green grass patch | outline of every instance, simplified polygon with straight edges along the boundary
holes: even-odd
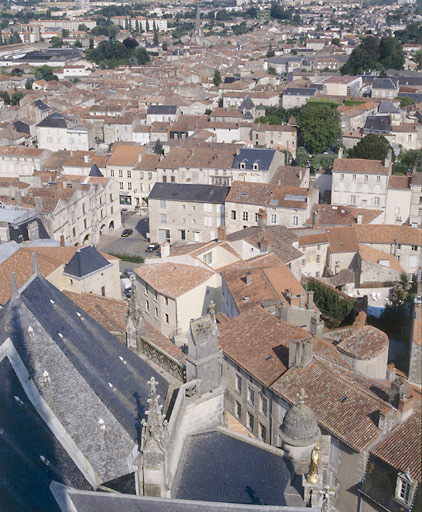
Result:
[[[107,254],[109,254],[122,260],[123,261],[134,263],[140,263],[138,264],[144,263],[144,258],[141,256],[127,254],[121,253],[114,253],[110,252]]]

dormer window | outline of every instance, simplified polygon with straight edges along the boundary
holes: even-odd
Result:
[[[246,169],[246,165],[243,161],[241,164],[240,162],[240,169]]]
[[[396,490],[395,497],[398,501],[407,505],[411,504],[413,500],[413,496],[416,486],[416,482],[412,478],[409,469],[404,473],[399,473],[397,477]]]
[[[259,167],[258,163],[253,163],[253,170],[258,170],[259,168]]]

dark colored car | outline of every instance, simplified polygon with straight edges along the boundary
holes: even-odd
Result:
[[[128,236],[132,235],[133,231],[134,230],[130,229],[126,228],[128,229],[124,229],[121,235],[121,237],[130,237]]]
[[[161,246],[157,243],[150,243],[146,249],[146,252],[152,252],[157,251],[160,247]]]
[[[134,269],[132,268],[126,268],[123,272],[123,274],[129,278],[130,278],[131,275],[134,274]]]

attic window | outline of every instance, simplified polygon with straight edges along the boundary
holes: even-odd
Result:
[[[272,355],[268,355],[264,357],[264,361],[265,359],[266,361],[272,358]]]
[[[247,196],[247,192],[243,192],[242,195],[243,196]]]
[[[243,161],[241,164],[240,162],[240,169],[246,169],[246,165]]]
[[[344,403],[347,399],[348,397],[347,396],[343,396],[338,400],[342,403]]]
[[[243,301],[244,299],[244,302],[248,302],[249,301],[249,297],[244,297]]]
[[[258,170],[259,168],[259,167],[258,163],[253,163],[253,170]]]

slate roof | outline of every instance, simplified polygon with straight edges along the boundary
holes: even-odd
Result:
[[[131,351],[56,288],[38,274],[32,277],[20,291],[19,296],[11,299],[0,314],[0,342],[10,338],[32,379],[39,393],[49,406],[60,423],[91,464],[100,481],[105,482],[131,472],[127,459],[140,435],[140,420],[144,417],[149,391],[148,380],[153,376],[158,382],[159,393],[164,404],[167,393],[168,383],[144,361]],[[107,433],[106,440],[102,438],[98,423],[100,417],[104,420]],[[44,371],[48,372],[51,382],[49,386],[45,385]]]
[[[311,97],[315,96],[316,92],[316,88],[301,88],[287,87],[283,92],[283,97],[284,95],[291,96],[298,96]]]
[[[365,124],[363,128],[364,131],[373,131],[387,133],[391,131],[392,129],[391,123],[391,119],[389,115],[380,115],[378,116],[368,116],[366,119]]]
[[[0,484],[0,509],[4,511],[35,510],[41,510],[47,512],[60,511],[49,489],[51,480],[56,480],[68,485],[82,489],[91,490],[90,486],[64,449],[41,418],[28,398],[7,356],[0,363],[0,379],[2,384],[0,388],[0,458],[2,466]],[[45,463],[41,458],[45,457]]]
[[[393,82],[390,78],[376,78],[373,84],[372,88],[375,89],[388,89],[392,90],[392,89],[396,90],[396,87]]]
[[[126,494],[108,493],[104,493],[75,490],[54,482],[52,483],[52,492],[60,499],[63,495],[71,502],[77,512],[89,512],[101,510],[103,512],[121,512],[122,510],[134,512],[320,512],[321,508],[314,508],[274,506],[264,506],[258,503],[246,506],[242,504],[224,503],[194,500],[178,500],[171,498],[163,498],[144,496],[131,496]]]
[[[230,503],[269,505],[304,506],[299,490],[299,477],[291,482],[294,471],[291,462],[277,454],[273,453],[250,442],[246,442],[230,435],[219,431],[212,431],[191,436],[186,441],[173,488],[173,496],[178,499],[189,499]]]
[[[48,116],[43,120],[37,124],[37,127],[41,127],[51,128],[58,129],[56,128],[64,129],[68,129],[68,124],[69,118],[63,114],[55,112]]]
[[[148,108],[147,113],[147,115],[175,115],[177,112],[177,106],[171,105],[152,105]]]
[[[274,158],[276,151],[272,149],[250,148],[241,148],[238,152],[234,158],[231,168],[234,169],[240,169],[240,164],[245,164],[245,170],[253,170],[253,164],[258,164],[258,170],[265,171],[269,169]]]
[[[51,107],[47,104],[42,101],[43,100],[38,99],[34,101],[35,107],[42,111],[46,111],[51,109]]]
[[[98,271],[103,268],[110,266],[112,264],[104,258],[93,246],[87,246],[81,248],[75,252],[74,256],[71,259],[64,267],[64,273],[78,278],[82,278],[88,275]]]
[[[98,177],[104,177],[104,176],[101,172],[96,163],[94,162],[92,166],[90,171],[89,176]]]
[[[386,114],[399,114],[400,112],[400,108],[395,105],[392,101],[382,101],[379,106],[378,109],[379,113]]]
[[[158,182],[160,183],[155,183],[149,195],[149,199],[176,201],[197,202],[202,203],[223,204],[229,192],[230,188],[228,187],[211,185],[193,184],[163,183]]]

